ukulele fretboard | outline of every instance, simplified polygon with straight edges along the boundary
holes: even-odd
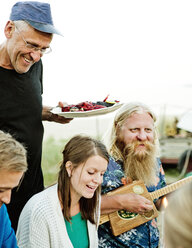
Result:
[[[160,189],[150,193],[150,195],[152,198],[153,199],[159,198],[159,197],[167,194],[175,190],[183,185],[188,182],[192,181],[192,176],[188,176],[190,177],[187,177],[183,179],[171,184]]]

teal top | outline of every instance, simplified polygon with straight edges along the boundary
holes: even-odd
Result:
[[[78,214],[72,217],[71,222],[71,223],[66,220],[65,221],[66,226],[69,237],[72,243],[74,248],[88,248],[89,246],[89,239],[88,234],[87,221],[83,219],[82,219],[80,211]]]

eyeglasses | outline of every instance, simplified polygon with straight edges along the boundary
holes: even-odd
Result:
[[[15,24],[16,31],[17,30],[25,44],[26,48],[27,48],[36,52],[39,51],[43,54],[47,54],[51,52],[52,51],[51,47],[43,48],[39,48],[36,46],[26,41],[18,28],[18,26],[17,28]]]

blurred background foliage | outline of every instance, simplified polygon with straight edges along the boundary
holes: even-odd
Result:
[[[48,186],[56,182],[57,180],[57,176],[59,169],[60,164],[62,160],[62,152],[67,140],[62,139],[58,140],[56,140],[52,137],[50,137],[44,141],[43,144],[42,163],[42,167],[43,171],[44,179],[45,186]]]

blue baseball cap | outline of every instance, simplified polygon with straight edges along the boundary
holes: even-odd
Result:
[[[42,32],[56,34],[63,36],[62,35],[54,26],[52,19],[50,4],[49,3],[45,3],[34,1],[27,1],[23,2],[17,2],[17,3],[13,5],[10,16],[10,20],[14,21],[21,20],[25,21],[31,25],[34,28]]]

